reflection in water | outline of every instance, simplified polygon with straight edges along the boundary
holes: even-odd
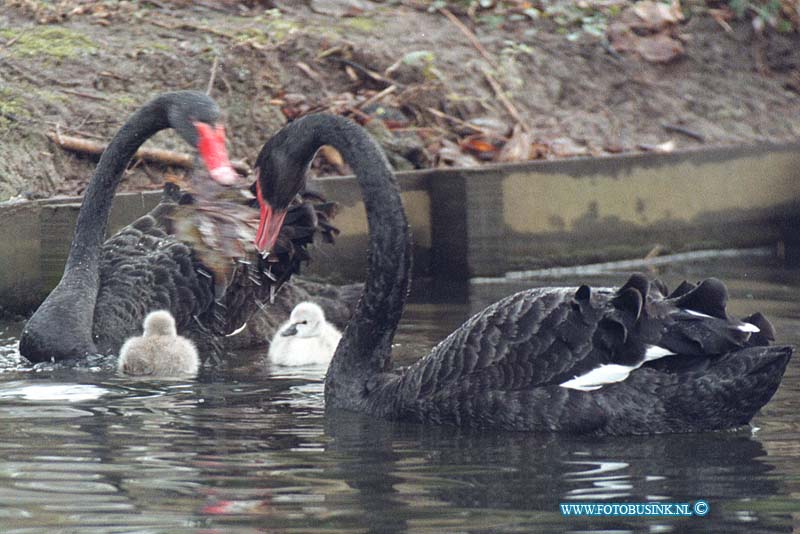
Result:
[[[623,438],[596,438],[473,431],[388,422],[346,412],[324,412],[322,373],[258,365],[206,375],[195,381],[133,381],[89,369],[8,370],[0,376],[0,526],[2,532],[132,532],[281,532],[789,532],[800,529],[800,366],[795,358],[776,397],[754,421],[759,431]],[[782,340],[800,345],[799,279],[772,267],[738,272],[726,263],[717,273],[731,283],[735,313],[761,308],[774,318]],[[395,343],[402,363],[413,361],[462,321],[469,310],[467,305],[410,305]],[[710,502],[710,514],[703,518],[563,518],[558,510],[560,502],[692,502],[702,497]],[[473,289],[476,299],[495,299],[517,288],[493,284],[494,297],[485,288]],[[699,278],[688,266],[665,275],[673,286],[678,278]],[[0,348],[0,359],[14,361],[14,351]],[[618,283],[625,275],[611,275],[603,283]]]
[[[329,415],[325,425],[332,438],[328,451],[334,455],[349,486],[360,490],[359,504],[364,510],[364,525],[378,531],[401,530],[410,524],[442,527],[462,516],[473,517],[474,528],[488,528],[498,519],[509,529],[563,529],[565,520],[558,513],[558,503],[576,499],[612,502],[640,502],[647,501],[692,502],[703,497],[710,501],[768,498],[778,492],[781,485],[766,475],[774,468],[764,460],[765,452],[761,444],[750,437],[749,431],[693,435],[590,439],[554,435],[544,436],[504,433],[489,436],[460,430],[427,428],[369,420],[357,415],[338,412]],[[710,515],[688,526],[685,519],[659,519],[661,526],[707,531],[710,523],[734,531],[740,519],[723,508],[712,508]],[[640,519],[611,520],[603,521],[604,528],[627,529],[652,523]],[[593,521],[570,518],[570,526],[589,529]]]
[[[0,387],[0,399],[16,397],[30,401],[49,401],[61,403],[72,403],[98,399],[108,392],[104,389],[95,385],[75,384],[59,384],[55,383],[37,384],[30,384],[18,381],[3,383]]]

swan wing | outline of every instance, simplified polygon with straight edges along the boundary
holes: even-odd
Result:
[[[403,374],[400,382],[401,416],[467,425],[588,432],[615,424],[623,414],[642,415],[640,432],[653,431],[682,395],[701,407],[705,401],[719,411],[727,409],[721,400],[732,395],[748,395],[747,388],[756,388],[759,402],[741,406],[742,419],[749,417],[773,394],[792,351],[768,346],[773,329],[762,316],[753,316],[750,322],[736,320],[725,312],[727,293],[722,283],[711,278],[681,294],[666,295],[642,276],[635,276],[619,289],[563,288],[533,289],[512,295],[479,312]],[[750,379],[775,361],[776,366],[765,371],[762,381]],[[622,424],[619,433],[637,432]]]

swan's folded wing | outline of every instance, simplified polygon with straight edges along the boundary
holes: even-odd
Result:
[[[433,349],[432,353],[415,364],[410,370],[418,398],[453,387],[473,387],[489,390],[519,390],[552,383],[560,377],[566,376],[589,359],[597,360],[601,355],[594,351],[593,338],[600,316],[599,311],[572,306],[575,289],[535,289],[515,294],[492,305],[473,317]]]
[[[642,366],[673,372],[708,365],[708,360],[745,347],[767,344],[773,335],[771,325],[761,316],[751,316],[751,322],[737,320],[726,313],[727,291],[719,280],[709,279],[683,292],[664,297],[664,290],[641,275],[634,275],[619,290],[592,289],[585,285],[575,289],[533,289],[507,297],[474,316],[414,366],[407,384],[419,398],[451,388],[480,391],[511,391],[553,386],[582,391],[594,391],[606,385],[622,382]]]

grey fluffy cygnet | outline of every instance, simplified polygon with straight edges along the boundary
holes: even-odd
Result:
[[[283,323],[274,337],[269,348],[268,357],[273,364],[282,365],[327,365],[330,361],[341,337],[339,331],[332,325],[326,321],[322,308],[313,302],[300,302],[293,310],[289,320]]]
[[[199,367],[199,359],[197,350],[194,344],[187,338],[177,335],[175,321],[172,315],[167,310],[158,310],[148,314],[144,321],[144,332],[142,336],[138,336],[127,339],[121,348],[118,363],[118,371],[123,374],[135,376],[176,377],[189,377],[197,374]]]

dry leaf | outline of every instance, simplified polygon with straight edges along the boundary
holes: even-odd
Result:
[[[683,15],[679,3],[675,2],[671,5],[666,4],[649,0],[643,0],[633,5],[631,9],[648,28],[655,31],[674,25],[683,20]]]
[[[550,152],[550,148],[546,143],[535,142],[530,145],[529,152],[529,159],[546,159]]]
[[[463,152],[459,145],[447,139],[441,139],[442,146],[437,150],[430,150],[436,155],[437,167],[449,166],[458,167],[475,167],[481,164],[472,156]]]
[[[531,136],[528,132],[524,131],[520,124],[514,126],[511,137],[500,152],[497,158],[498,161],[505,162],[513,162],[526,161],[530,159],[532,141]]]
[[[665,33],[661,33],[652,36],[640,37],[636,49],[644,60],[654,63],[667,63],[684,54],[683,45],[678,41]]]
[[[342,172],[344,168],[345,163],[343,158],[339,151],[335,148],[329,145],[323,145],[319,151],[320,155],[330,164],[334,166],[338,171]]]
[[[571,157],[585,155],[588,153],[588,149],[584,146],[579,145],[570,138],[565,137],[561,137],[550,141],[550,149],[552,154],[557,157]]]
[[[490,161],[495,159],[499,151],[499,147],[488,141],[483,136],[476,134],[477,135],[470,136],[461,141],[460,145],[462,149],[476,156],[483,161]]]

